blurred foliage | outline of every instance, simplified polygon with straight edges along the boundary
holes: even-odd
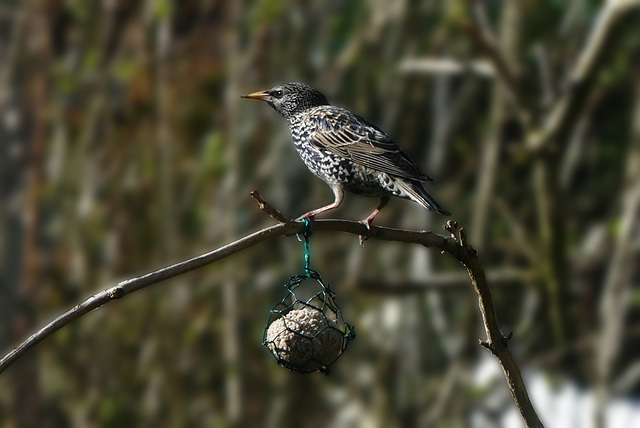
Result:
[[[0,345],[7,350],[69,307],[120,279],[138,275],[209,250],[272,223],[247,195],[255,188],[291,218],[331,201],[331,191],[304,168],[291,144],[285,123],[265,105],[238,99],[240,95],[287,81],[304,81],[322,90],[333,103],[347,107],[383,127],[427,173],[438,178],[432,194],[476,237],[495,295],[498,316],[506,331],[515,330],[514,351],[523,368],[535,367],[558,379],[572,379],[587,387],[594,386],[594,336],[602,327],[599,299],[623,224],[625,190],[630,187],[627,162],[638,149],[640,94],[639,32],[622,30],[608,54],[569,140],[556,146],[566,237],[561,245],[568,274],[559,285],[567,298],[559,302],[569,327],[565,338],[557,338],[547,285],[552,275],[534,186],[537,155],[526,150],[526,134],[507,99],[502,119],[491,115],[499,82],[467,71],[449,74],[406,70],[404,62],[423,58],[450,59],[464,65],[484,57],[466,30],[469,2],[424,0],[299,2],[291,0],[6,1],[0,1],[0,257]],[[259,342],[270,307],[283,296],[282,284],[302,269],[302,247],[294,238],[271,241],[214,265],[144,290],[88,315],[51,337],[0,377],[0,426],[308,426],[465,426],[491,391],[507,389],[503,383],[479,388],[471,374],[484,350],[476,344],[483,333],[472,289],[457,262],[432,250],[370,240],[362,250],[354,236],[315,234],[311,241],[315,267],[338,294],[339,303],[359,335],[328,376],[292,374],[277,366]],[[559,97],[602,5],[594,1],[522,1],[516,2],[520,19],[516,57],[529,93],[544,112],[542,68],[551,76],[551,98]],[[637,362],[640,313],[637,265],[627,262],[623,275],[632,292],[614,372],[620,374]],[[407,201],[393,200],[375,222],[396,227],[440,229],[445,220]],[[480,175],[495,174],[486,223],[476,225]],[[348,196],[344,206],[334,216],[363,219],[378,201]],[[501,28],[506,2],[482,1],[493,29]],[[487,173],[481,162],[489,144],[488,134],[499,139],[496,168]],[[638,260],[640,230],[633,228],[628,260]],[[640,390],[636,381],[627,393]]]

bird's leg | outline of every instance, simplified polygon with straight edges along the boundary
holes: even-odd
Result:
[[[366,225],[368,230],[370,227],[374,219],[378,214],[388,203],[390,199],[390,197],[388,196],[385,196],[381,197],[380,202],[376,209],[366,218],[360,221],[362,223]]]
[[[319,214],[339,207],[344,199],[344,192],[341,186],[337,185],[331,185],[335,198],[333,203],[314,210],[307,213],[299,217],[298,220],[304,219],[308,219],[313,220],[314,217]]]
[[[366,226],[370,233],[370,228],[372,223],[374,219],[383,208],[389,203],[390,197],[388,196],[384,196],[380,198],[380,202],[376,209],[365,219],[359,222],[362,223]],[[364,240],[368,239],[368,235],[366,236],[360,235],[359,238],[360,245],[364,247]]]

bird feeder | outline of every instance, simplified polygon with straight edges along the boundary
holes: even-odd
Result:
[[[355,329],[345,321],[335,300],[336,295],[323,281],[318,273],[310,268],[309,235],[309,222],[305,219],[305,230],[303,234],[305,246],[305,273],[301,275],[293,275],[284,286],[287,292],[284,298],[270,310],[270,315],[263,336],[263,342],[280,365],[293,371],[304,373],[318,371],[328,374],[329,368],[344,352],[350,340],[355,339]]]

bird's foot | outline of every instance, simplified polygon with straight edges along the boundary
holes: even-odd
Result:
[[[369,239],[371,230],[371,224],[373,220],[373,218],[369,218],[359,221],[359,223],[361,223],[366,226],[367,230],[367,231],[366,235],[359,235],[359,243],[362,248],[364,248],[364,245],[365,241]]]
[[[452,220],[448,220],[446,224],[442,228],[450,233],[452,238],[459,243],[460,246],[464,247],[466,243],[466,232],[464,228],[458,228],[457,222]]]
[[[315,218],[315,214],[313,212],[309,212],[299,217],[294,221],[299,222],[304,222],[305,224],[305,230],[304,228],[303,237],[305,234],[307,238],[311,235],[312,231],[313,223]],[[302,235],[298,234],[298,240],[302,241],[301,236]]]
[[[361,235],[359,237],[359,242],[362,248],[364,245],[364,241],[370,238],[371,229],[371,225],[374,219],[378,214],[388,203],[390,198],[388,196],[384,196],[380,198],[380,202],[376,209],[366,218],[359,222],[366,226],[367,230],[367,236]]]
[[[306,219],[306,220],[313,221],[315,217],[315,213],[312,211],[313,212],[309,212],[297,218],[296,221],[302,221]]]

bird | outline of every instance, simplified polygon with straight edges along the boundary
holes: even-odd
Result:
[[[412,200],[426,209],[447,216],[451,215],[429,193],[425,187],[425,183],[433,183],[433,179],[422,172],[403,150],[381,129],[348,109],[331,105],[320,91],[304,83],[292,82],[278,85],[266,90],[251,93],[240,97],[264,101],[287,120],[294,143],[298,153],[309,170],[331,187],[334,195],[334,202],[306,213],[298,218],[312,220],[319,214],[338,208],[343,203],[345,190],[355,194],[380,198],[380,203],[368,217],[361,221],[369,230],[374,219],[387,204],[391,196]]]

